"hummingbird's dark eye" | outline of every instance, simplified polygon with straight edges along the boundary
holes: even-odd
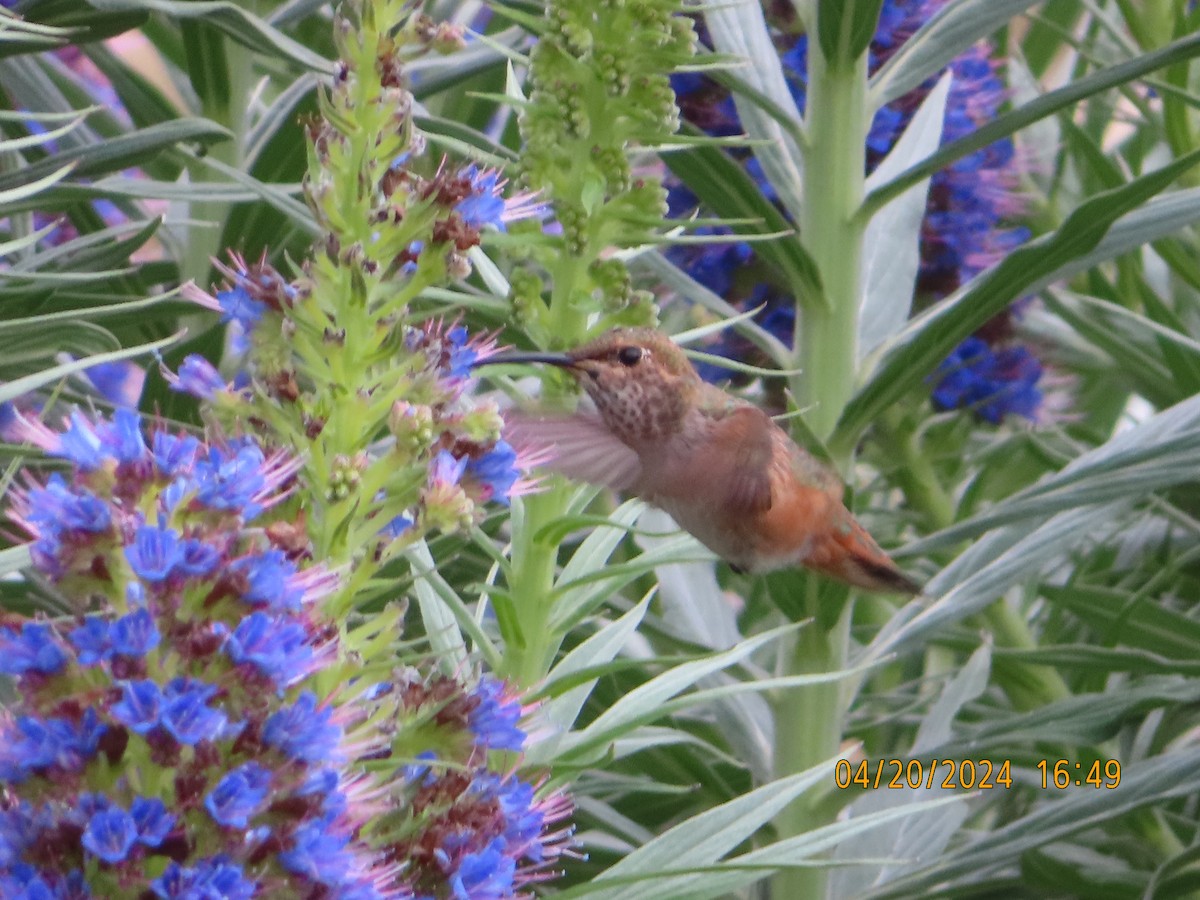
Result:
[[[624,346],[617,351],[617,358],[620,363],[627,367],[632,367],[638,364],[643,357],[644,353],[643,348],[636,346]]]

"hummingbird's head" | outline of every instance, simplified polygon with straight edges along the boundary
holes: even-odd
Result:
[[[664,334],[650,328],[615,328],[565,354],[505,354],[490,358],[489,362],[542,362],[560,366],[574,374],[593,401],[609,429],[625,443],[634,446],[669,436],[680,426],[694,391],[702,382],[684,352]]]

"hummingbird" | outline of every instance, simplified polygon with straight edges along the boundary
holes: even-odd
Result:
[[[574,375],[596,407],[569,415],[540,415],[511,411],[505,416],[508,441],[554,451],[549,467],[571,478],[631,493],[669,513],[679,526],[728,563],[735,572],[759,573],[800,565],[866,590],[918,595],[922,587],[903,573],[852,515],[843,502],[843,484],[836,471],[799,445],[760,408],[702,380],[684,352],[667,336],[651,328],[616,328],[566,353],[514,352],[493,355],[477,363],[541,363],[560,367]]]

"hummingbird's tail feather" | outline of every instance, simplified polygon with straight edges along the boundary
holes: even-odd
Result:
[[[917,595],[922,592],[922,585],[903,573],[857,521],[850,520],[847,531],[830,534],[824,542],[825,546],[818,546],[804,562],[807,566],[854,586],[871,591]]]

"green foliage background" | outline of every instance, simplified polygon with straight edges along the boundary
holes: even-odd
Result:
[[[586,897],[764,896],[789,897],[1186,897],[1198,890],[1200,623],[1196,614],[1200,501],[1194,486],[1200,443],[1200,213],[1196,13],[1176,1],[954,0],[869,81],[862,52],[873,31],[878,0],[799,2],[825,59],[806,120],[774,88],[777,65],[758,6],[711,3],[708,24],[719,51],[690,61],[628,39],[667,23],[677,4],[644,0],[589,4],[497,2],[487,32],[458,53],[421,60],[410,72],[431,154],[503,165],[545,195],[565,229],[560,244],[517,227],[488,241],[468,283],[421,298],[430,314],[461,315],[472,330],[495,328],[517,346],[568,347],[611,324],[651,318],[651,295],[677,294],[659,313],[672,333],[732,311],[663,258],[669,227],[655,217],[660,160],[745,234],[804,299],[796,352],[744,319],[733,324],[770,355],[806,416],[795,434],[842,467],[862,518],[906,567],[929,578],[925,599],[858,598],[797,571],[758,580],[732,574],[685,535],[656,536],[641,504],[557,480],[463,539],[433,541],[430,557],[394,567],[395,592],[414,597],[411,629],[439,652],[466,649],[543,700],[525,766],[572,786],[584,859],[544,891]],[[301,123],[336,58],[327,4],[156,0],[31,0],[0,19],[0,254],[0,401],[36,394],[94,403],[74,373],[101,360],[222,356],[222,328],[174,295],[182,281],[215,279],[209,260],[229,247],[285,270],[309,251],[316,227],[299,191],[307,160]],[[908,310],[911,290],[864,297],[860,282],[865,227],[936,170],[998,138],[1014,134],[1046,162],[1027,175],[1036,238],[938,305],[898,325],[881,350],[859,362],[852,350],[859,308]],[[1070,400],[1057,421],[997,428],[930,410],[926,377],[965,336],[1018,297],[1041,297],[1026,326],[1052,348]],[[829,174],[864,138],[868,112],[926,80],[977,39],[1008,47],[1011,109],[971,137],[910,158],[883,184]],[[711,140],[676,136],[658,88],[673,64],[708,67],[738,93],[741,118],[766,171],[803,171],[800,181],[775,184],[797,232]],[[833,759],[1010,760],[1013,785],[984,791],[837,789]],[[553,84],[576,78],[594,119],[626,123],[588,136],[608,154],[589,168],[551,152],[572,126]],[[1043,786],[1039,760],[1081,765],[1120,761],[1119,786]],[[150,366],[141,409],[192,424],[197,414]],[[110,81],[132,125],[93,97],[87,80],[53,53],[73,46]],[[42,244],[34,211],[66,217],[79,236],[57,247]],[[17,577],[0,580],[0,603],[27,612],[39,598]],[[423,3],[435,20],[473,22],[479,3]],[[615,99],[589,89],[620,69],[639,87]],[[103,40],[137,29],[147,44],[121,53]],[[6,446],[7,478],[40,462]],[[113,203],[126,221],[105,226],[95,200]],[[2,554],[7,573],[24,565],[20,547]],[[156,60],[167,80],[148,77],[139,59]]]

